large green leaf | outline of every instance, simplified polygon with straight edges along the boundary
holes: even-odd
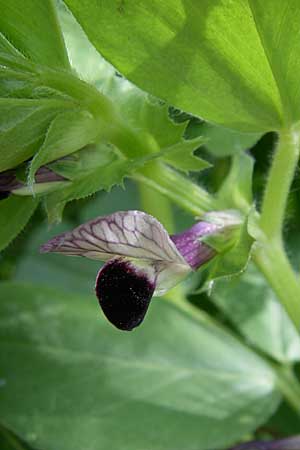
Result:
[[[170,119],[168,105],[152,97],[139,89],[116,73],[115,69],[98,53],[72,15],[64,8],[59,8],[59,16],[71,63],[74,69],[82,79],[95,85],[99,90],[113,101],[117,110],[123,118],[124,122],[132,127],[150,147],[154,151],[164,150],[163,158],[170,164],[182,171],[194,170],[198,171],[208,167],[208,163],[190,153],[205,142],[197,136],[198,140],[191,141],[183,139],[187,123],[176,123]],[[143,148],[139,149],[140,157]]]
[[[153,300],[145,325],[132,333],[120,333],[102,318],[96,298],[64,294],[44,287],[2,283],[0,287],[1,335],[1,362],[0,413],[2,422],[37,448],[73,450],[105,450],[109,448],[127,450],[139,450],[146,447],[152,450],[199,450],[228,446],[267,419],[277,405],[279,396],[275,389],[275,375],[263,360],[244,347],[230,335],[213,325],[198,322],[161,300]]]
[[[174,0],[134,1],[105,0],[100,2],[94,0],[65,0],[98,50],[128,78],[144,89],[178,107],[210,121],[239,130],[256,131],[278,130],[288,120],[297,121],[300,117],[300,91],[298,87],[300,43],[299,34],[300,6],[298,0],[286,0],[275,3],[271,0],[234,0],[230,1],[210,0]]]
[[[4,50],[8,53],[15,54],[13,47],[26,57],[38,63],[53,67],[69,68],[69,63],[60,28],[57,20],[55,8],[52,0],[26,0],[26,3],[22,0],[0,0],[0,28],[1,32],[0,37],[0,50]]]
[[[35,210],[38,204],[38,200],[33,198],[26,198],[18,197],[13,195],[5,200],[0,200],[0,250],[3,250],[22,230],[27,223],[31,216]]]
[[[219,158],[236,155],[236,154],[249,149],[254,146],[261,136],[259,133],[242,133],[201,121],[198,119],[192,119],[190,122],[186,130],[186,134],[190,138],[194,138],[198,136],[201,136],[206,139],[205,146],[208,151],[213,155]]]
[[[286,363],[293,361],[300,360],[300,339],[293,325],[282,307],[260,273],[254,267],[250,265],[246,273],[241,276],[230,281],[217,281],[215,287],[212,292],[212,298],[216,303],[228,317],[240,330],[247,339],[258,348],[269,354],[281,362]]]

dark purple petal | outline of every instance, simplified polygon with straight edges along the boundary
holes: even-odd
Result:
[[[129,331],[138,326],[143,321],[155,289],[155,280],[150,278],[146,272],[138,268],[128,261],[121,259],[114,259],[105,264],[99,272],[97,276],[95,288],[99,303],[105,315],[110,322],[119,329]]]
[[[201,241],[201,237],[214,233],[219,227],[215,224],[208,222],[201,221],[197,223],[190,228],[179,234],[173,235],[171,237],[172,240],[181,254],[189,265],[195,270],[215,256],[216,254],[215,250],[210,247]]]
[[[18,187],[22,186],[22,185],[17,179],[15,175],[15,171],[11,170],[9,170],[4,172],[0,173],[0,192],[10,192]]]
[[[38,169],[35,175],[35,182],[38,183],[45,183],[62,181],[66,181],[66,178],[54,172],[48,168],[44,166],[42,166],[42,167]]]
[[[267,441],[253,441],[241,444],[231,449],[234,450],[300,450],[300,435],[284,439]]]

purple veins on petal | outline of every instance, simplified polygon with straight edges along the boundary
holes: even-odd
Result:
[[[118,328],[124,330],[131,330],[140,324],[143,320],[153,295],[162,295],[181,281],[192,271],[214,256],[215,252],[208,246],[200,241],[200,237],[214,232],[219,226],[206,222],[200,222],[181,234],[170,236],[160,222],[152,216],[140,211],[120,211],[108,216],[100,217],[83,224],[71,231],[56,236],[41,247],[41,253],[53,252],[73,256],[82,256],[108,262],[98,273],[95,289],[101,307],[107,319]]]
[[[147,263],[149,267],[154,267],[157,274],[156,294],[161,295],[184,278],[191,269],[170,238],[167,232],[157,219],[141,211],[121,211],[108,216],[100,217],[83,224],[71,231],[55,237],[41,247],[41,253],[54,252],[74,256],[83,256],[93,259],[107,261],[115,257]]]
[[[147,272],[135,266],[128,261],[119,258],[108,261],[99,272],[96,280],[95,291],[104,314],[113,325],[119,329],[129,331],[141,324],[148,309],[153,294],[155,289],[155,274],[150,274],[149,269]]]

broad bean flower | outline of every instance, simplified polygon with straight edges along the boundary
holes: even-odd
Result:
[[[210,260],[215,254],[215,250],[201,241],[201,237],[217,232],[219,225],[203,221],[197,223],[182,233],[171,236],[157,219],[141,211],[121,211],[104,217],[100,217],[83,224],[71,231],[56,236],[41,247],[41,253],[55,252],[73,256],[81,256],[106,262],[97,275],[95,289],[100,305],[107,319],[118,328],[122,330],[131,330],[139,325],[143,321],[153,295],[161,296],[182,280],[191,272]]]

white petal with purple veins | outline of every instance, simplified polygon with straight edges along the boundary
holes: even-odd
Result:
[[[70,232],[64,233],[54,238],[41,247],[42,252],[53,252],[76,256],[83,256],[94,259],[105,261],[115,257],[124,257],[130,260],[153,266],[157,274],[155,294],[161,295],[180,281],[189,273],[191,269],[170,238],[167,232],[157,219],[141,211],[128,211],[126,212],[118,212],[108,216],[99,217],[80,226]]]

